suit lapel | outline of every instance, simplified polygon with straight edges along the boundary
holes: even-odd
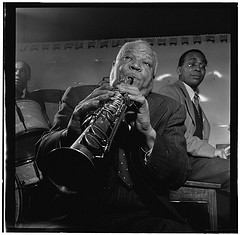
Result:
[[[183,94],[185,98],[184,100],[187,111],[189,114],[195,126],[196,123],[195,122],[195,115],[193,105],[189,95],[183,83],[179,80],[176,83],[176,84],[179,88]]]

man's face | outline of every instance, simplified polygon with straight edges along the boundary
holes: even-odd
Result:
[[[16,90],[21,91],[23,91],[26,87],[27,83],[30,78],[30,72],[28,68],[24,63],[20,62],[16,62],[15,67],[15,86]]]
[[[178,73],[179,75],[179,79],[184,82],[188,85],[193,89],[195,90],[200,84],[203,80],[206,72],[206,64],[204,58],[201,53],[197,52],[191,52],[186,55],[183,65],[177,68]]]
[[[137,87],[140,91],[148,89],[152,85],[152,81],[154,77],[154,71],[156,63],[154,58],[155,58],[153,53],[150,47],[143,43],[135,42],[129,44],[121,49],[116,59],[116,61],[112,68],[110,76],[110,85],[114,87],[118,84],[129,81],[130,80],[132,85]]]

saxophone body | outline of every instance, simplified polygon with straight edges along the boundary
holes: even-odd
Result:
[[[73,144],[70,148],[62,147],[64,148],[58,148],[51,151],[48,156],[46,173],[51,182],[62,192],[67,193],[75,193],[88,188],[96,182],[96,175],[97,167],[95,163],[96,159],[104,159],[105,154],[109,151],[113,140],[118,128],[122,121],[126,110],[131,104],[129,97],[125,94],[121,94],[118,90],[115,90],[115,95],[102,105],[102,106],[92,113],[86,116],[82,124],[83,132]]]

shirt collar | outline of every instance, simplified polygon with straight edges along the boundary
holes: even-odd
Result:
[[[187,84],[183,82],[184,85],[188,93],[191,100],[193,100],[193,98],[195,94],[194,90],[188,85]]]

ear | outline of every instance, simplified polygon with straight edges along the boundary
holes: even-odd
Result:
[[[112,67],[114,67],[116,63],[115,59],[112,63]]]
[[[180,75],[182,74],[182,70],[180,66],[178,66],[176,70],[179,76]]]

